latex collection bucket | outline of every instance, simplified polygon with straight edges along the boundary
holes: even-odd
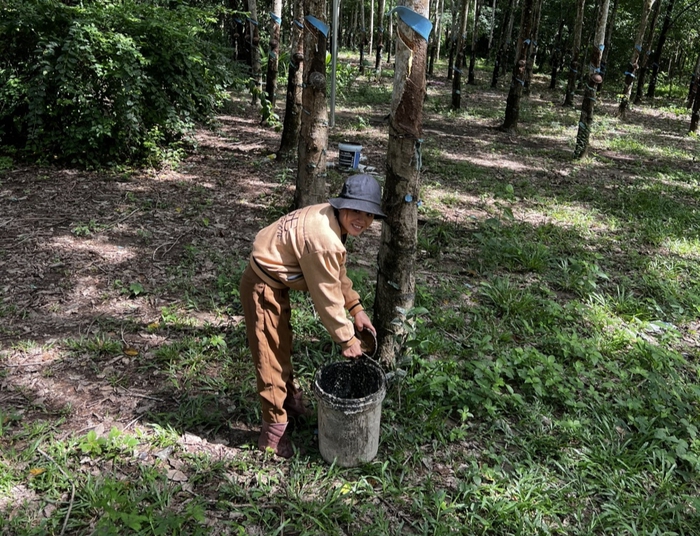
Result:
[[[362,149],[362,145],[346,143],[338,143],[339,155],[339,167],[357,169],[359,165],[360,157]]]
[[[386,381],[384,373],[380,366],[371,359],[364,357],[356,360],[331,363],[318,370],[315,377],[314,389],[318,402],[318,435],[320,454],[326,462],[344,467],[352,467],[371,461],[377,455],[380,433],[381,405],[386,393]]]

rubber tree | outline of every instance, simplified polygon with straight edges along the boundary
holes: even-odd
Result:
[[[619,114],[624,117],[629,106],[629,100],[631,96],[633,85],[639,65],[639,59],[643,49],[643,43],[649,16],[655,0],[644,0],[638,28],[634,43],[633,51],[626,71],[623,89],[619,107]]]
[[[699,54],[691,77],[688,95],[686,99],[686,108],[692,108],[693,104],[698,87],[697,83],[700,76],[700,56]]]
[[[470,53],[470,60],[468,72],[468,84],[473,85],[475,84],[475,72],[476,50],[478,34],[478,25],[482,3],[478,0],[474,0],[474,14],[472,31]]]
[[[523,93],[526,95],[530,95],[530,82],[531,80],[535,62],[539,47],[538,42],[543,0],[535,0],[533,6],[533,11],[531,32],[532,38],[527,59],[526,71],[524,79]]]
[[[290,62],[288,72],[285,113],[284,118],[280,146],[277,156],[282,160],[287,161],[292,159],[297,154],[299,143],[299,137],[302,115],[302,97],[304,54],[303,21],[303,0],[295,0],[292,6],[294,21],[290,25],[291,44],[290,51]]]
[[[652,10],[651,19],[647,29],[643,45],[643,50],[641,56],[640,67],[638,73],[636,88],[635,93],[634,104],[640,104],[642,100],[645,83],[646,74],[648,70],[649,63],[653,53],[651,48],[661,6],[663,0],[656,0]]]
[[[435,0],[434,19],[434,28],[435,28],[430,37],[430,41],[428,47],[429,54],[428,67],[428,74],[433,76],[434,70],[434,64],[437,56],[439,58],[440,40],[441,6],[444,6],[444,0]]]
[[[266,97],[272,109],[274,109],[276,102],[277,82],[279,65],[280,43],[280,33],[282,18],[282,0],[273,0],[272,11],[270,14],[270,24],[269,29],[270,35],[268,51],[268,56],[266,80]]]
[[[561,64],[561,57],[562,37],[564,25],[564,18],[560,16],[560,18],[554,44],[550,62],[551,64],[551,73],[549,89],[555,89],[556,87],[558,74]]]
[[[583,27],[585,4],[585,0],[577,0],[576,5],[576,17],[574,25],[573,41],[572,46],[571,61],[569,69],[565,98],[563,106],[573,106],[575,93],[576,82],[578,78],[580,66],[580,53]]]
[[[605,77],[609,55],[612,50],[612,35],[615,29],[616,19],[619,0],[610,0],[613,2],[609,13],[606,28],[606,36],[605,38],[603,54],[601,58],[601,74],[605,80]],[[598,92],[602,92],[602,81],[598,86]]]
[[[326,65],[325,61],[328,26],[325,20],[326,6],[325,0],[306,0],[304,6],[305,19],[304,26],[304,66],[301,121],[298,158],[298,169],[294,202],[296,208],[323,202],[327,199],[326,171],[328,134],[328,117],[326,84]]]
[[[381,75],[381,64],[384,39],[384,22],[385,0],[379,0],[377,4],[378,7],[377,18],[376,54],[375,63],[375,73],[378,80]]]
[[[520,103],[522,96],[526,73],[527,62],[532,39],[531,35],[533,20],[535,0],[523,0],[521,15],[520,29],[519,33],[516,57],[508,96],[506,104],[504,123],[498,128],[502,131],[511,133],[517,129],[519,119]]]
[[[594,40],[592,44],[590,57],[588,77],[584,92],[574,154],[574,158],[578,159],[584,157],[588,152],[590,137],[590,132],[594,119],[594,113],[597,96],[597,87],[604,81],[600,71],[610,0],[601,0]]]
[[[248,0],[248,7],[250,14],[248,22],[249,26],[251,73],[251,82],[252,104],[255,105],[259,100],[262,89],[262,79],[261,58],[259,46],[260,42],[259,24],[257,14],[257,9],[256,0]]]
[[[415,287],[415,259],[417,239],[417,224],[423,139],[422,128],[423,104],[426,92],[427,45],[428,35],[415,30],[402,18],[402,10],[406,9],[423,18],[428,25],[429,9],[428,0],[405,0],[396,8],[398,12],[393,91],[389,119],[389,134],[387,156],[387,171],[383,194],[382,207],[387,216],[382,227],[374,310],[374,325],[377,329],[378,341],[377,357],[383,362],[393,363],[401,343],[401,326],[406,314],[414,305]]]
[[[651,75],[646,96],[649,98],[654,98],[656,86],[658,81],[659,65],[661,61],[664,46],[671,26],[673,9],[675,4],[675,0],[668,0],[665,14],[657,45],[654,52],[651,68]]]
[[[461,104],[461,87],[462,69],[464,65],[465,51],[465,41],[469,4],[470,0],[461,0],[461,6],[459,15],[458,34],[456,38],[455,53],[455,58],[453,70],[452,99],[451,103],[452,109],[456,110],[460,108]]]
[[[508,6],[504,14],[504,21],[501,29],[495,61],[492,75],[491,88],[497,88],[501,67],[506,61],[508,56],[512,38],[512,32],[517,4],[517,0],[508,0]]]
[[[694,92],[690,92],[693,94],[693,99],[691,117],[690,127],[689,132],[694,133],[698,131],[698,126],[700,122],[700,76],[696,76],[694,80]]]

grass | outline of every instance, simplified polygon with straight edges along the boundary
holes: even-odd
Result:
[[[32,417],[5,404],[0,409],[0,528],[2,534],[247,534],[468,535],[700,534],[700,426],[697,346],[700,305],[700,227],[696,172],[690,163],[699,141],[658,135],[651,124],[629,126],[607,115],[600,116],[592,142],[601,153],[573,165],[561,156],[570,141],[572,112],[532,98],[523,109],[524,142],[542,135],[557,141],[527,146],[479,139],[480,160],[467,151],[429,138],[425,146],[415,310],[409,312],[395,372],[383,406],[380,452],[374,462],[345,470],[322,462],[315,441],[315,419],[294,433],[309,454],[284,463],[254,449],[259,415],[242,323],[222,327],[202,322],[195,313],[204,310],[228,318],[240,315],[236,287],[244,265],[243,254],[218,251],[204,243],[185,246],[178,265],[170,266],[162,288],[148,286],[149,297],[176,293],[182,299],[162,307],[159,321],[126,329],[169,337],[146,353],[133,357],[134,372],[161,377],[160,389],[141,401],[137,423],[110,430],[63,430],[62,412],[35,405]],[[106,320],[87,334],[44,347],[22,338],[0,356],[0,363],[13,352],[31,355],[48,349],[80,364],[86,381],[99,376],[115,390],[131,389],[130,378],[109,372],[110,363],[123,354],[123,339]],[[306,294],[292,295],[297,380],[309,394],[316,368],[338,357]],[[358,80],[346,90],[355,107],[387,102],[389,86]],[[436,107],[444,121],[492,121],[501,111],[482,102],[463,113]],[[355,245],[350,243],[351,276],[368,307],[374,294],[372,274],[356,264]],[[272,179],[271,207],[260,217],[272,221],[285,200],[283,186],[291,180],[285,168]],[[199,188],[182,210],[197,219],[211,206],[211,194]],[[215,448],[231,429],[245,426],[229,451]],[[373,130],[360,113],[348,127],[365,133]],[[94,221],[74,225],[74,234],[99,233]],[[486,154],[496,155],[503,168],[483,166]],[[143,293],[126,279],[120,288],[131,296]],[[18,314],[4,296],[0,316]],[[507,169],[511,163],[524,164],[525,172]],[[191,451],[191,440],[210,448]]]

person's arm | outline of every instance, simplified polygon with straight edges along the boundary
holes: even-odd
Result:
[[[302,256],[299,260],[314,306],[322,322],[334,341],[340,345],[344,357],[355,357],[361,355],[359,340],[355,337],[353,323],[348,319],[346,311],[346,301],[341,280],[341,274],[344,270],[345,254],[340,252],[316,252]],[[359,295],[355,301],[359,301]],[[355,316],[361,312],[357,311]]]

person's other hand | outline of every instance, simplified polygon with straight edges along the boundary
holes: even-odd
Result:
[[[342,356],[347,359],[355,359],[362,356],[361,344],[359,340],[356,343],[341,352]]]
[[[367,329],[376,335],[376,330],[373,325],[371,321],[365,311],[360,311],[354,318],[354,323],[357,330],[361,332],[365,329]]]

